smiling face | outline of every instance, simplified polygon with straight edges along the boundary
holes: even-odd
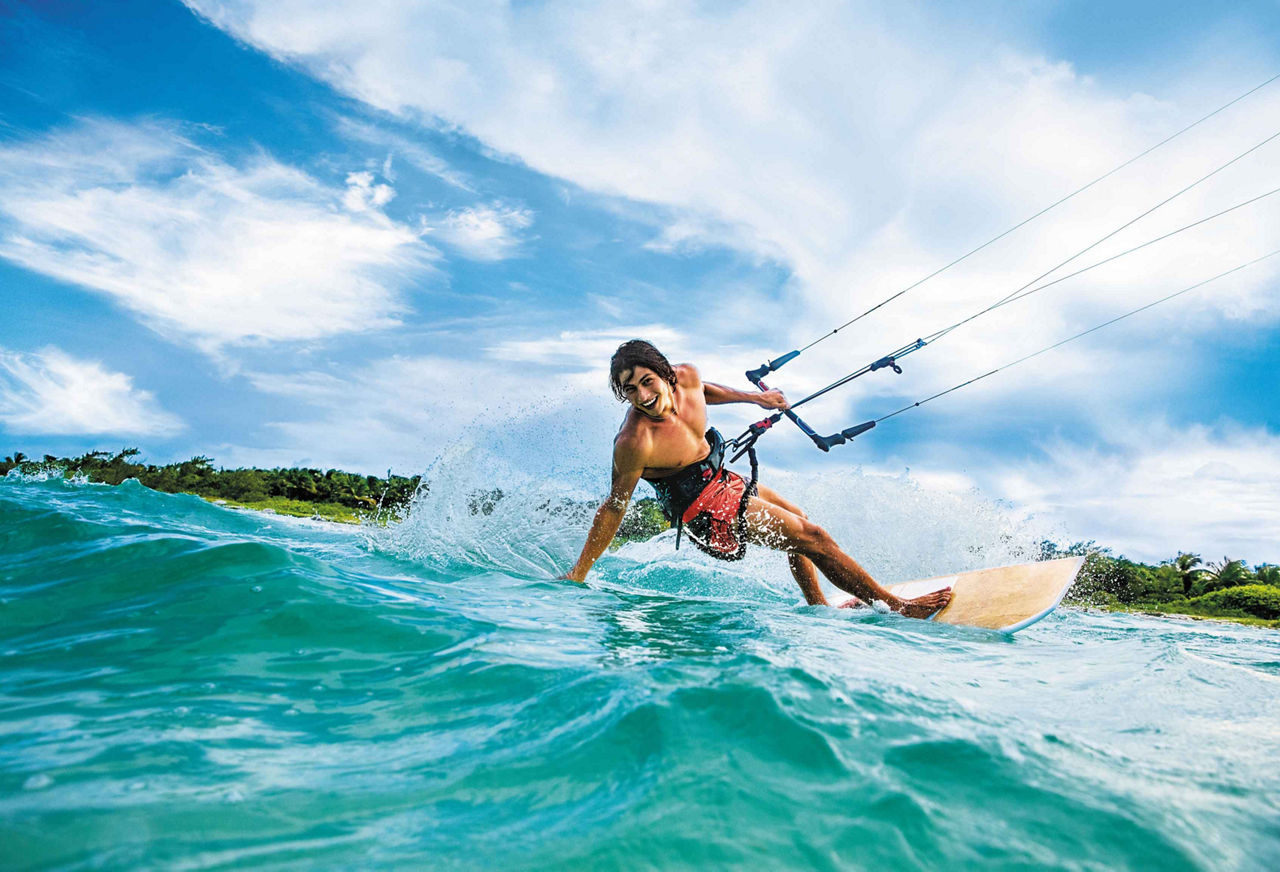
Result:
[[[619,381],[624,399],[642,414],[652,418],[661,418],[670,414],[674,409],[674,392],[672,386],[649,368],[638,365],[633,368],[625,370],[620,374]]]

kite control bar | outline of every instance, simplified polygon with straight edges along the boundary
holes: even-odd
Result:
[[[779,419],[779,415],[784,415],[797,425],[802,432],[815,442],[824,452],[830,449],[823,446],[823,437],[819,436],[813,429],[789,408],[766,419],[771,422],[759,431],[761,433]],[[745,375],[753,382],[759,390],[764,391],[770,390],[761,377],[754,377],[756,370]]]
[[[750,425],[745,432],[733,440],[730,445],[737,450],[730,459],[730,462],[736,461],[742,454],[748,451],[761,436],[784,416],[788,418],[824,452],[829,452],[832,447],[843,444],[876,426],[876,421],[869,421],[828,436],[820,435],[793,411],[788,408]],[[760,370],[746,373],[747,378],[762,391],[770,390],[759,374]],[[895,370],[900,371],[895,365]]]
[[[744,453],[769,429],[784,416],[790,419],[822,452],[829,452],[831,448],[845,443],[875,427],[876,421],[868,421],[827,436],[820,435],[794,412],[795,408],[867,373],[887,368],[901,375],[903,370],[896,360],[928,344],[922,339],[917,340],[871,363],[780,411],[751,425],[740,435],[731,442],[730,446],[737,449],[730,462],[735,461]],[[799,355],[800,351],[791,351],[744,374],[762,392],[770,389],[763,380],[764,376],[776,370]]]

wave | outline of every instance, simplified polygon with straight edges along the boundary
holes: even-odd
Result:
[[[466,493],[491,479],[482,447],[442,457],[431,478],[454,488],[424,495],[401,527],[356,529],[229,510],[193,498],[64,482],[0,481],[0,691],[1,859],[7,867],[377,865],[584,867],[771,865],[840,868],[1138,867],[1259,869],[1280,855],[1275,759],[1280,645],[1265,630],[1063,610],[1014,639],[879,615],[800,606],[780,565],[762,553],[728,569],[671,546],[666,535],[610,554],[591,588],[545,580],[558,559],[576,550],[584,517],[535,516],[522,497],[586,499],[527,470],[529,488],[461,520],[465,536],[433,513],[466,510]],[[783,483],[888,572],[923,574],[944,558],[991,562],[1023,545],[1022,528],[974,514],[909,482],[850,473],[840,480],[855,497],[822,502],[821,483],[798,477]],[[908,535],[923,528],[946,554],[907,550]]]

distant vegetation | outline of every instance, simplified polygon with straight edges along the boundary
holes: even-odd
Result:
[[[26,475],[55,475],[114,485],[133,478],[146,487],[168,493],[189,493],[210,500],[287,515],[353,523],[363,518],[392,518],[401,516],[418,489],[430,489],[420,476],[365,476],[333,469],[325,471],[309,468],[214,468],[211,458],[200,456],[178,463],[155,465],[139,462],[140,450],[130,447],[115,453],[97,450],[71,459],[46,455],[36,461],[17,451],[0,462],[0,477],[15,469]],[[634,501],[618,533],[617,543],[647,539],[669,527],[655,500],[644,498]],[[472,515],[490,515],[505,495],[499,487],[468,494],[466,506]]]
[[[1280,567],[1263,563],[1251,569],[1245,561],[1224,556],[1219,562],[1204,562],[1199,554],[1182,553],[1157,565],[1145,564],[1112,555],[1110,549],[1099,547],[1094,542],[1078,543],[1064,549],[1047,542],[1042,544],[1042,559],[1070,556],[1086,556],[1086,561],[1076,582],[1068,593],[1067,602],[1082,605],[1155,613],[1231,619],[1280,626]]]
[[[269,469],[243,468],[230,469],[214,468],[211,458],[200,456],[178,463],[155,465],[138,462],[139,449],[128,448],[116,453],[93,451],[76,458],[59,458],[49,455],[35,461],[18,452],[0,462],[0,476],[15,468],[25,475],[54,473],[114,485],[133,478],[148,488],[169,493],[186,493],[257,509],[268,509],[284,514],[349,522],[381,512],[394,516],[405,508],[421,483],[421,476],[408,477],[391,475],[385,478],[355,474],[332,469],[284,468]]]
[[[47,455],[36,461],[17,453],[0,461],[0,476],[15,469],[24,474],[57,474],[115,485],[132,478],[157,491],[186,493],[256,509],[268,509],[284,514],[350,522],[366,517],[398,517],[418,490],[430,487],[418,476],[365,476],[342,471],[299,468],[214,468],[212,459],[201,456],[179,463],[155,465],[138,462],[139,450],[130,447],[117,453],[94,451],[72,459]],[[1280,567],[1264,563],[1252,568],[1243,560],[1224,557],[1218,562],[1203,562],[1199,554],[1185,553],[1155,565],[1130,561],[1091,541],[1063,547],[1047,541],[1041,544],[1039,559],[1084,555],[1086,562],[1066,601],[1078,605],[1154,613],[1231,619],[1280,627]],[[620,528],[615,543],[648,539],[670,527],[653,498],[635,499]],[[466,502],[472,514],[490,515],[504,496],[501,488],[471,493]]]

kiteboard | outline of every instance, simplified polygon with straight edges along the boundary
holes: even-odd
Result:
[[[928,619],[936,622],[976,627],[1014,633],[1039,621],[1054,610],[1074,581],[1085,560],[1082,556],[1033,563],[985,569],[890,585],[888,590],[898,597],[913,598],[948,587],[953,589],[953,598],[949,604]],[[838,606],[852,597],[831,603]]]

